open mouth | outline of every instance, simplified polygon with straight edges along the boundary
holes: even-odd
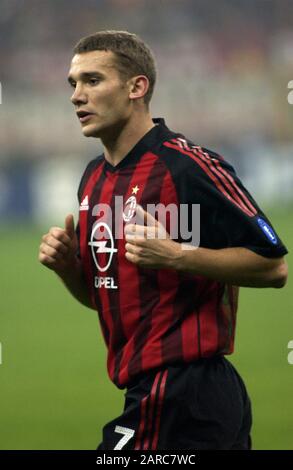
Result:
[[[94,114],[84,111],[79,111],[78,110],[77,115],[79,119],[79,121],[83,123],[88,121],[93,115]]]

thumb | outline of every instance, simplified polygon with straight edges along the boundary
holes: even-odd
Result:
[[[69,237],[73,240],[75,236],[74,222],[74,218],[73,214],[68,214],[65,219],[65,230]]]
[[[142,218],[144,224],[145,224],[150,227],[151,226],[156,226],[158,225],[158,221],[148,212],[146,211],[138,204],[136,207],[136,212],[138,216]]]

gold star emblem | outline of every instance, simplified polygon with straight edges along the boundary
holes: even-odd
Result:
[[[132,188],[132,194],[137,194],[138,190],[139,192],[139,188],[136,184],[136,186]]]

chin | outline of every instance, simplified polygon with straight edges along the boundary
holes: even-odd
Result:
[[[87,137],[99,137],[99,130],[95,128],[92,126],[85,126],[82,130],[84,136]]]

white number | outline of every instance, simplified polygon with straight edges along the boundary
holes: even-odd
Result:
[[[120,426],[116,426],[115,428],[115,432],[121,434],[123,434],[123,436],[117,444],[114,449],[115,450],[121,450],[134,435],[135,431],[129,428],[122,427]]]

